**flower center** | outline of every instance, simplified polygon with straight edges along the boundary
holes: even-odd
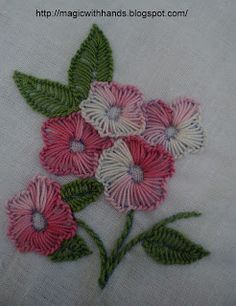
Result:
[[[143,181],[143,171],[140,166],[135,165],[131,165],[129,168],[129,173],[134,181],[135,183],[139,183]]]
[[[118,120],[121,113],[121,108],[114,106],[110,108],[107,113],[108,118],[111,120],[117,121]]]
[[[70,149],[74,152],[83,152],[85,148],[85,146],[81,140],[77,140],[75,139],[71,141],[70,144]]]
[[[47,226],[47,222],[45,218],[42,213],[41,213],[37,211],[35,211],[32,216],[32,223],[33,227],[36,231],[40,231],[44,230]]]
[[[165,132],[166,137],[169,141],[169,139],[174,138],[178,131],[177,130],[174,126],[171,126],[169,127],[165,130]]]

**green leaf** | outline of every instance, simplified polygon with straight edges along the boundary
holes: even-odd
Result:
[[[103,185],[94,179],[79,179],[62,186],[61,191],[61,195],[64,201],[68,203],[73,211],[77,212],[81,210],[87,206],[89,204],[95,201],[100,195],[103,191]]]
[[[151,232],[143,239],[142,245],[146,253],[156,261],[159,263],[170,265],[173,264],[189,264],[198,260],[199,260],[205,256],[209,255],[209,252],[207,251],[201,246],[191,241],[178,231],[171,228],[164,227],[160,227],[150,231]]]
[[[25,99],[28,104],[36,111],[48,117],[52,117],[63,116],[67,115],[76,110],[78,110],[78,102],[73,95],[72,92],[68,86],[55,82],[44,79],[39,79],[35,77],[22,73],[16,70],[13,77],[20,92]]]
[[[93,252],[91,252],[83,238],[78,236],[76,236],[71,239],[63,241],[62,245],[61,245],[60,249],[48,257],[53,261],[56,262],[76,260],[80,258],[91,254]]]
[[[111,81],[113,73],[113,63],[112,52],[109,43],[107,39],[97,25],[93,25],[89,34],[82,44],[80,48],[72,59],[70,67],[68,72],[69,76],[69,83],[74,93],[78,98],[81,101],[87,98],[89,91],[91,82],[95,80],[100,81]]]

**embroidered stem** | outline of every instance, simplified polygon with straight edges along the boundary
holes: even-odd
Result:
[[[113,263],[116,259],[117,254],[122,246],[130,231],[132,227],[133,221],[134,211],[131,210],[126,216],[126,221],[122,232],[120,236],[115,243],[112,251],[110,256],[107,259],[106,263],[105,270],[101,270],[100,276],[98,281],[101,288],[103,289],[105,286],[108,280],[110,275],[113,271]]]
[[[172,223],[178,220],[182,219],[186,219],[194,217],[198,217],[201,216],[201,213],[196,211],[191,211],[193,212],[181,212],[164,219],[156,224],[156,226],[161,227],[159,226],[164,226],[170,223]]]
[[[151,228],[143,232],[132,239],[122,248],[121,247],[130,230],[132,226],[133,217],[133,213],[128,213],[124,229],[119,239],[117,240],[111,256],[107,258],[106,270],[105,273],[103,272],[99,279],[99,284],[102,289],[104,288],[114,270],[124,257],[128,251],[129,251],[136,245],[141,242],[149,235],[150,235],[150,231],[155,231],[159,228],[163,226],[181,219],[185,219],[193,217],[197,217],[201,215],[201,213],[193,211],[194,212],[182,212],[178,213],[159,222]]]
[[[201,213],[193,211],[194,212],[184,212],[178,213],[159,222],[153,227],[152,228],[147,230],[140,234],[135,237],[126,244],[121,251],[116,254],[116,259],[113,265],[114,267],[115,268],[119,263],[128,251],[130,251],[133,247],[144,239],[147,235],[148,234],[150,234],[150,231],[153,231],[163,226],[181,219],[185,219],[193,217],[197,217],[201,215]]]
[[[117,253],[122,246],[125,240],[129,234],[130,231],[132,227],[133,221],[134,211],[131,210],[126,216],[126,220],[124,228],[120,236],[115,243],[114,247],[111,253],[110,258],[113,258]]]
[[[178,213],[159,222],[153,226],[149,229],[139,234],[123,246],[124,242],[128,235],[132,227],[134,214],[134,211],[130,211],[126,216],[126,221],[122,232],[120,236],[115,243],[112,251],[110,256],[107,256],[107,252],[104,245],[102,241],[96,233],[83,221],[77,219],[77,224],[86,231],[93,240],[97,246],[100,254],[100,263],[101,261],[100,276],[98,282],[102,290],[105,287],[110,277],[117,266],[128,252],[136,245],[142,242],[146,239],[150,239],[150,236],[159,232],[161,234],[160,230],[164,228],[165,225],[169,224],[181,219],[185,219],[193,217],[197,217],[201,215],[201,213],[193,211],[194,212],[182,212]],[[202,257],[207,255],[210,253],[205,253],[201,255]],[[188,263],[187,261],[182,263]]]
[[[100,256],[101,270],[100,275],[104,277],[105,275],[105,268],[107,260],[107,253],[104,245],[102,241],[99,236],[95,233],[93,229],[87,225],[84,221],[77,219],[76,219],[78,226],[79,226],[85,230],[93,240],[97,246],[99,251]]]

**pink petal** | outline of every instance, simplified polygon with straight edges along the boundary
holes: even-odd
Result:
[[[145,127],[145,120],[140,106],[143,104],[143,97],[139,90],[133,86],[129,85],[122,85],[115,82],[94,82],[91,87],[91,89],[87,100],[82,101],[80,104],[83,118],[92,125],[99,133],[103,137],[107,136],[114,137],[133,135],[141,134]],[[109,117],[109,112],[114,110],[118,112],[117,118]]]
[[[101,138],[98,133],[90,124],[86,123],[79,112],[77,112],[65,117],[50,119],[45,123],[42,131],[45,144],[44,148],[40,153],[40,160],[44,168],[50,172],[59,175],[64,175],[75,174],[82,177],[91,176],[94,174],[97,164],[97,160],[103,149],[108,147],[111,145],[111,141],[107,138]],[[81,141],[84,145],[84,151],[80,152],[72,151],[70,143],[74,141]]]
[[[9,219],[8,236],[14,241],[17,248],[23,252],[34,251],[44,255],[47,255],[52,253],[59,248],[63,240],[71,238],[75,235],[77,228],[76,222],[74,220],[69,206],[61,200],[60,193],[60,185],[53,181],[45,177],[37,176],[30,183],[27,188],[27,191],[20,194],[19,197],[19,201],[16,196],[8,202],[8,211]],[[33,221],[33,217],[34,212],[41,212],[46,221],[46,227],[39,231],[34,226]],[[33,198],[35,201],[33,206],[28,206],[29,195],[31,202]],[[24,206],[24,200],[26,204]]]
[[[193,117],[194,115],[198,114],[199,110],[199,103],[197,103],[193,100],[188,98],[179,98],[172,104],[171,108],[173,109],[173,125],[177,126],[187,121]]]
[[[143,105],[143,108],[146,120],[146,128],[142,135],[147,142],[153,145],[160,144],[164,143],[165,137],[165,132],[166,128],[172,125],[173,116],[173,112],[171,108],[162,101],[160,100],[155,100],[150,102]]]

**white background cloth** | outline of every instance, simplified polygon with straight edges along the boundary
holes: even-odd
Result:
[[[131,0],[102,1],[74,0],[60,1],[0,0],[0,205],[0,305],[7,306],[69,306],[79,305],[146,306],[150,305],[169,306],[236,306],[236,235],[235,172],[236,60],[236,2],[232,0],[201,0],[195,1],[165,0]],[[195,155],[189,155],[176,163],[176,173],[168,186],[168,196],[162,207],[150,213],[136,212],[133,233],[137,233],[163,218],[183,210],[198,210],[203,213],[202,217],[178,222],[174,226],[211,251],[211,255],[189,266],[164,266],[156,263],[146,255],[139,245],[128,254],[115,271],[105,289],[101,291],[97,283],[99,272],[99,259],[96,247],[87,235],[81,232],[93,250],[93,254],[75,262],[56,264],[44,257],[32,253],[20,254],[6,237],[7,219],[5,212],[5,202],[24,187],[35,174],[47,174],[39,163],[38,153],[43,146],[39,130],[45,117],[32,111],[21,96],[12,79],[14,69],[33,75],[66,83],[69,62],[94,22],[100,26],[111,43],[115,64],[114,81],[136,85],[144,94],[146,99],[161,98],[169,102],[177,96],[190,96],[202,103],[202,122],[208,133],[208,143],[204,151]],[[41,18],[35,18],[35,8],[42,9],[128,9],[189,10],[187,17],[143,19],[139,18]],[[80,214],[100,235],[109,250],[121,231],[125,216],[117,212],[102,199],[97,203],[91,205]],[[48,175],[62,183],[69,181],[72,177],[62,178]]]

